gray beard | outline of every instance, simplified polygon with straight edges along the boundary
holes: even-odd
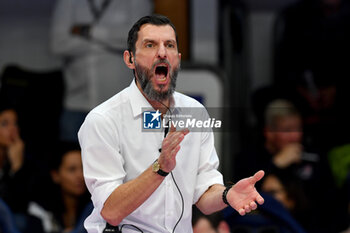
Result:
[[[170,72],[171,68],[169,65],[169,68],[170,84],[168,90],[163,91],[165,90],[162,89],[166,86],[164,85],[159,85],[159,86],[161,90],[160,91],[156,91],[153,86],[151,81],[150,80],[153,75],[151,71],[155,69],[153,68],[160,63],[168,63],[166,59],[162,59],[153,64],[152,69],[148,69],[140,65],[138,65],[135,61],[135,71],[137,75],[137,80],[140,84],[142,90],[148,99],[158,101],[158,102],[163,101],[171,97],[175,90],[177,77],[180,66],[176,67],[172,72]]]

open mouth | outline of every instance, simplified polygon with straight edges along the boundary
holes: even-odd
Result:
[[[155,68],[155,75],[158,81],[165,81],[167,79],[168,71],[168,66],[164,65],[160,65]]]

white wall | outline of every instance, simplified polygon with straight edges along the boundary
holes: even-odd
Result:
[[[39,70],[50,69],[59,65],[58,61],[50,54],[48,42],[49,40],[49,33],[51,14],[55,0],[1,0],[0,5],[0,73],[6,64],[13,63],[18,64],[27,68]]]

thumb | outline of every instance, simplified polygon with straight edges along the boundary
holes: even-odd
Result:
[[[261,170],[257,172],[251,177],[251,183],[254,184],[263,178],[263,177],[265,173],[263,170]]]

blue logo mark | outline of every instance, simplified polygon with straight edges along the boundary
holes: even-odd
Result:
[[[160,129],[161,127],[161,114],[158,109],[157,111],[147,111],[143,112],[143,128],[146,129]]]

